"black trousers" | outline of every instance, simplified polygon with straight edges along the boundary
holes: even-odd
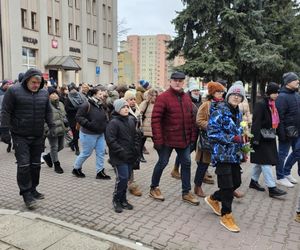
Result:
[[[239,164],[221,163],[217,163],[216,166],[216,170],[215,172],[217,176],[217,178],[219,190],[214,193],[211,197],[213,200],[217,200],[221,202],[222,206],[221,213],[222,215],[231,213],[232,211],[233,192],[241,185],[241,168]]]
[[[41,137],[22,137],[14,135],[12,136],[15,149],[15,155],[17,162],[17,181],[20,191],[20,195],[23,195],[24,193],[31,192],[35,190],[39,183],[40,175],[41,163],[40,158],[41,160],[41,154],[43,150],[44,140],[43,136]]]

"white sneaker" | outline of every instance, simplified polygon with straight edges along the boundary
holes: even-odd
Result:
[[[277,183],[277,184],[287,187],[291,188],[295,186],[286,178],[282,178],[284,179],[280,179],[276,181]]]
[[[289,182],[293,184],[297,184],[299,182],[291,175],[285,176],[286,180],[287,178]]]

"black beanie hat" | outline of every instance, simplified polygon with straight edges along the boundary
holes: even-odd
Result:
[[[54,93],[58,94],[58,92],[55,88],[50,86],[49,88],[48,86],[48,90],[49,96]]]
[[[280,88],[278,84],[274,82],[270,82],[267,86],[266,91],[267,96],[270,96],[271,94],[278,93]]]
[[[283,85],[286,85],[291,82],[299,79],[298,75],[296,73],[292,72],[288,72],[284,74],[283,75]]]
[[[68,86],[68,90],[69,92],[74,89],[77,90],[77,87],[74,82],[71,82]]]

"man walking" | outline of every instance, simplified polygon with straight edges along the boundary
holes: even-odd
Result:
[[[53,133],[54,124],[52,122],[51,115],[52,115],[47,91],[43,87],[44,84],[41,71],[36,69],[29,69],[24,75],[21,83],[18,83],[8,89],[4,97],[2,108],[2,127],[10,130],[15,148],[15,154],[17,162],[17,182],[22,196],[26,206],[30,209],[34,207],[37,199],[43,199],[44,195],[38,192],[36,189],[39,183],[41,163],[40,161],[43,148],[44,123],[47,122],[50,133]]]
[[[191,187],[190,181],[191,175],[191,166],[190,147],[196,140],[196,129],[194,122],[192,101],[188,95],[184,93],[183,88],[185,74],[181,72],[175,72],[171,74],[170,84],[170,88],[162,94],[158,96],[153,109],[151,125],[152,127],[154,147],[157,151],[159,158],[154,168],[152,178],[150,193],[150,197],[163,201],[164,199],[159,188],[160,179],[164,169],[167,165],[173,149],[175,149],[178,155],[179,162],[181,163],[182,197],[183,200],[193,205],[199,205],[199,201],[195,197],[190,191]]]

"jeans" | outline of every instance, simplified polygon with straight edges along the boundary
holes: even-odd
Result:
[[[58,152],[62,150],[64,147],[64,135],[60,136],[52,137],[48,137],[48,139],[50,146],[50,154],[52,162],[58,162]]]
[[[181,164],[181,171],[182,189],[182,193],[184,194],[188,193],[191,189],[190,179],[191,177],[191,163],[190,150],[190,146],[185,147],[187,148],[175,148],[175,152],[176,151],[179,158],[179,160]],[[158,187],[159,185],[160,179],[164,169],[167,165],[169,161],[170,156],[174,148],[166,146],[163,146],[162,149],[161,149],[157,151],[159,158],[154,168],[152,176],[151,188]]]
[[[275,181],[272,174],[272,170],[271,165],[257,165],[257,164],[253,166],[252,173],[252,177],[251,177],[254,181],[258,181],[261,173],[263,173],[265,183],[268,188],[276,187]]]
[[[194,182],[196,186],[202,186],[202,183],[206,172],[209,166],[209,163],[204,163],[199,161],[198,163],[197,161],[197,169],[195,175]]]
[[[105,144],[104,134],[87,134],[80,131],[80,140],[82,148],[80,155],[76,158],[74,165],[75,170],[76,169],[81,169],[83,164],[86,160],[92,153],[95,148],[96,154],[96,172],[98,173],[104,169]]]
[[[131,171],[131,167],[128,163],[124,163],[120,165],[116,165],[115,170],[116,176],[116,180],[115,189],[113,195],[114,199],[120,201],[126,201],[126,194],[128,182]]]
[[[285,176],[290,175],[291,169],[294,164],[298,161],[298,169],[300,166],[300,137],[287,141],[279,141],[279,148],[278,153],[279,161],[277,165],[276,166],[276,171],[277,179],[283,179]],[[291,147],[292,147],[292,151],[285,164],[285,160],[288,155],[290,148]]]
[[[44,138],[42,137],[22,137],[14,135],[12,136],[15,149],[15,155],[17,162],[17,181],[20,191],[20,195],[23,195],[25,193],[31,192],[35,190],[39,183],[40,175],[41,164],[40,160],[41,158],[41,154],[43,150]]]
[[[175,165],[174,166],[179,168],[180,167],[180,163],[178,155],[176,155],[175,161]],[[194,150],[195,149],[190,148],[190,152],[191,154]]]

